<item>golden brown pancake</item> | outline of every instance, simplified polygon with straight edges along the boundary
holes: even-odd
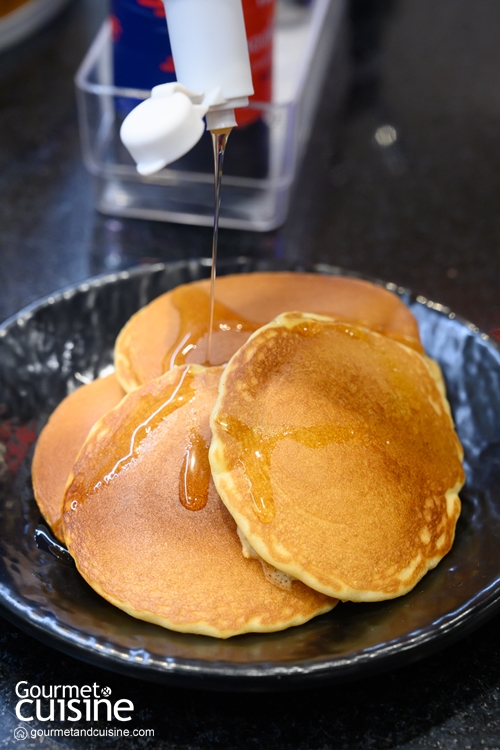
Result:
[[[213,337],[209,364],[218,365],[226,363],[253,331],[285,311],[294,310],[322,314],[359,322],[422,351],[416,320],[399,298],[385,289],[368,282],[347,277],[287,272],[289,273],[257,273],[226,276],[217,279]],[[187,363],[206,364],[210,282],[205,280],[180,286],[156,299],[133,316],[121,331],[115,346],[115,364],[117,375],[124,389],[129,391],[169,370],[172,366]]]
[[[34,492],[37,503],[45,519],[58,538],[63,542],[62,519],[62,506],[67,480],[77,456],[93,424],[108,411],[119,403],[125,394],[114,375],[97,379],[79,388],[64,399],[55,410],[40,435],[37,442],[32,465],[32,479]]]
[[[458,493],[463,484],[462,449],[455,433],[438,366],[414,350],[362,326],[321,317],[292,313],[283,315],[253,335],[229,362],[221,379],[220,394],[210,420],[213,434],[210,452],[212,473],[218,492],[244,536],[265,561],[320,591],[343,600],[368,601],[397,597],[409,591],[450,549],[460,508]]]
[[[204,634],[223,638],[248,631],[269,632],[302,623],[333,608],[335,601],[285,576],[287,590],[274,585],[265,576],[263,566],[256,560],[244,559],[234,521],[218,497],[211,479],[208,456],[210,438],[209,415],[215,401],[222,368],[179,367],[128,395],[117,408],[105,415],[93,428],[77,460],[65,496],[64,538],[81,574],[98,593],[133,616],[179,631]]]

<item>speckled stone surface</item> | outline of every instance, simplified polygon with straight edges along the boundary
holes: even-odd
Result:
[[[463,314],[486,330],[500,326],[500,86],[499,3],[495,0],[351,0],[349,7],[351,25],[352,85],[338,114],[334,74],[328,79],[311,146],[296,186],[289,220],[282,229],[265,235],[221,231],[221,257],[244,254],[326,262],[402,284]],[[391,673],[343,686],[303,692],[266,695],[210,694],[143,683],[88,666],[45,647],[4,620],[0,620],[0,748],[123,748],[320,750],[397,748],[500,749],[500,616],[475,632],[437,655]],[[0,320],[9,316],[26,304],[65,285],[102,272],[149,261],[210,255],[210,230],[105,217],[93,211],[91,186],[81,162],[72,77],[105,12],[103,0],[76,0],[53,23],[29,41],[0,56]],[[113,696],[132,700],[136,709],[130,729],[155,729],[155,738],[67,737],[15,739],[15,684],[22,679],[31,684],[97,684],[111,687]],[[390,146],[379,146],[375,133],[387,133],[388,126],[397,133]]]

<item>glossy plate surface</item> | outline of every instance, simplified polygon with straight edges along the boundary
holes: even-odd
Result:
[[[85,661],[147,679],[212,689],[288,689],[320,682],[350,679],[418,659],[467,633],[500,609],[500,352],[498,344],[442,307],[388,284],[411,308],[418,319],[425,348],[442,366],[456,425],[465,450],[467,482],[461,495],[463,506],[454,547],[436,569],[430,572],[408,596],[378,604],[340,604],[334,611],[303,626],[275,634],[239,636],[225,641],[171,632],[132,618],[103,600],[81,578],[74,567],[36,545],[35,531],[40,518],[31,490],[30,469],[34,441],[54,407],[71,389],[110,368],[115,337],[132,313],[159,294],[181,283],[208,276],[211,268],[205,260],[151,266],[97,279],[36,303],[0,327],[0,612],[37,638]],[[285,267],[239,259],[221,265],[220,274],[258,270],[281,270]],[[342,273],[337,269],[321,266],[311,269],[323,273]]]

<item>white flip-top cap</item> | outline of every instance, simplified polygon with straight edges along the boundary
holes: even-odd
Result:
[[[192,102],[202,98],[177,83],[158,86],[153,89],[151,98],[142,102],[129,114],[123,123],[120,132],[122,141],[137,163],[137,170],[141,175],[148,176],[163,168],[168,164],[175,161],[191,150],[200,139],[205,129],[203,118],[209,107]]]

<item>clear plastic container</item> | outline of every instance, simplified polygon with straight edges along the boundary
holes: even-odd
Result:
[[[309,136],[325,75],[341,25],[345,0],[316,0],[306,5],[288,0],[279,0],[274,43],[273,103],[252,103],[259,116],[251,125],[233,130],[228,144],[223,181],[220,227],[267,231],[282,224],[287,214],[290,190]],[[106,214],[210,226],[213,222],[213,159],[209,134],[205,135],[195,149],[176,163],[148,178],[138,175],[131,157],[120,142],[119,130],[125,114],[139,101],[149,97],[149,91],[117,88],[113,84],[111,31],[107,21],[101,29],[77,72],[76,78],[83,156],[86,167],[93,176],[97,209]]]

